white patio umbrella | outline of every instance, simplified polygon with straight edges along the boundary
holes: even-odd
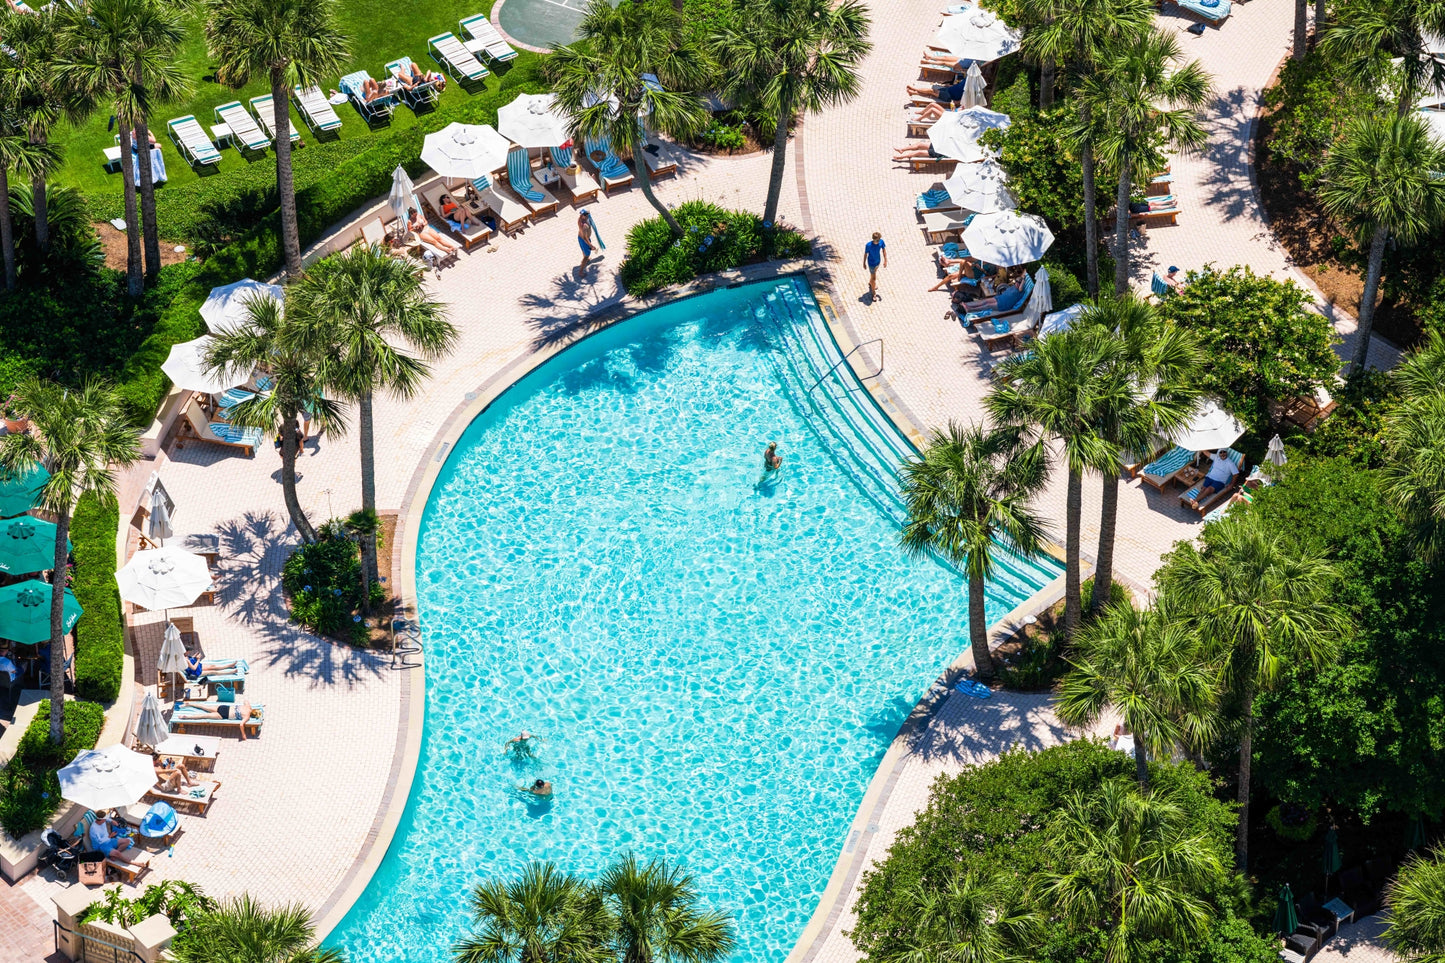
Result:
[[[498,129],[502,135],[519,146],[530,149],[556,147],[570,139],[565,118],[556,110],[554,94],[523,94],[498,110]]]
[[[138,744],[153,748],[165,741],[169,735],[168,726],[164,719],[160,703],[151,692],[147,690],[135,728],[135,736]]]
[[[282,286],[259,282],[249,278],[234,283],[213,288],[200,311],[209,331],[219,334],[243,325],[248,319],[248,308],[253,300],[269,298],[281,303],[285,297]]]
[[[191,605],[213,582],[206,559],[173,546],[137,551],[125,566],[115,573],[122,598],[150,610],[158,610]]]
[[[149,515],[147,521],[147,536],[149,540],[157,544],[163,543],[164,539],[173,535],[173,530],[167,498],[164,491],[158,487],[152,492]]]
[[[487,175],[506,166],[508,153],[513,145],[495,129],[487,125],[473,125],[453,122],[440,131],[427,135],[421,154],[422,161],[444,177],[470,180]]]
[[[1022,36],[1019,31],[1011,28],[990,11],[979,9],[960,15],[946,17],[935,38],[935,45],[945,48],[954,56],[983,63],[993,61],[1018,50]]]
[[[1172,440],[1178,446],[1193,451],[1215,451],[1229,446],[1243,434],[1245,428],[1237,419],[1222,408],[1217,399],[1206,400],[1187,426],[1175,434]]]
[[[977,139],[987,130],[1006,129],[1010,124],[1009,116],[983,107],[971,107],[966,109],[947,112],[928,128],[929,140],[935,151],[944,156],[965,162],[974,162],[993,156],[993,151],[982,146]]]
[[[1084,312],[1085,306],[1079,302],[1070,306],[1046,315],[1043,319],[1038,332],[1039,337],[1069,329],[1073,324]]]
[[[172,622],[167,621],[162,644],[158,658],[157,667],[159,673],[169,675],[181,674],[185,671],[186,664],[184,644],[178,628]]]
[[[990,213],[1003,210],[1013,210],[1016,206],[1016,201],[1007,189],[1007,175],[1001,166],[993,160],[985,160],[978,163],[959,163],[953,173],[943,184],[953,202],[965,210],[978,213]]]
[[[1023,264],[1039,259],[1053,243],[1054,237],[1042,218],[1035,215],[1008,211],[976,215],[963,233],[963,244],[974,258],[992,264],[1007,267]]]
[[[1268,443],[1267,452],[1265,457],[1268,462],[1276,466],[1281,466],[1286,463],[1287,458],[1283,443],[1280,435],[1276,434]]]
[[[210,371],[207,367],[204,357],[213,340],[209,334],[192,341],[175,344],[161,367],[163,371],[177,387],[187,390],[205,393],[219,393],[248,380],[250,373],[237,370]]]
[[[402,167],[399,165],[394,169],[392,186],[389,195],[388,203],[402,224],[408,223],[408,209],[420,210],[421,206],[416,196],[413,183]]]
[[[968,67],[961,103],[963,107],[986,107],[986,99],[985,95],[986,83],[978,64],[974,63]]]
[[[1031,327],[1040,323],[1044,315],[1052,309],[1051,291],[1048,271],[1042,264],[1034,275],[1035,285],[1022,313],[1022,318]]]
[[[57,773],[63,798],[92,810],[126,807],[136,802],[157,782],[152,758],[115,743],[103,749],[84,751]]]

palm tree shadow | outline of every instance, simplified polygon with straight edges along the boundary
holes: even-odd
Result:
[[[979,764],[1015,748],[1036,751],[1067,741],[1075,734],[1059,721],[1052,708],[1050,693],[1023,693],[995,691],[990,699],[979,700],[950,689],[929,724],[914,736],[908,753],[924,762],[958,767]]]
[[[528,314],[528,322],[536,333],[531,344],[534,351],[568,345],[605,325],[611,320],[609,310],[620,302],[625,293],[616,272],[590,272],[580,279],[569,271],[554,279],[550,291],[525,293],[517,301]]]

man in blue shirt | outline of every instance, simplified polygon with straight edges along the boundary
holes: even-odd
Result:
[[[865,265],[869,271],[870,276],[869,287],[870,300],[875,301],[879,299],[876,287],[876,273],[879,266],[887,267],[886,245],[879,232],[874,232],[871,241],[865,245]]]

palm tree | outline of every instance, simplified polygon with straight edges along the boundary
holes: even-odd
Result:
[[[1309,0],[1294,0],[1294,25],[1292,37],[1292,46],[1291,59],[1298,61],[1304,58],[1307,46],[1307,24]]]
[[[87,493],[106,500],[115,497],[115,470],[130,467],[140,455],[138,434],[128,421],[122,397],[111,387],[98,379],[89,379],[78,387],[69,387],[30,376],[16,389],[20,406],[31,418],[31,432],[7,434],[0,442],[0,469],[11,475],[23,475],[41,465],[51,473],[36,502],[57,519],[53,567],[55,587],[51,598],[50,741],[57,746],[63,741],[65,662],[63,608],[68,556],[68,537],[74,505]]]
[[[248,305],[248,322],[214,336],[206,357],[209,369],[242,375],[264,366],[272,381],[271,390],[231,407],[231,423],[278,433],[282,441],[281,484],[288,513],[304,543],[315,542],[317,535],[299,502],[296,487],[296,465],[301,416],[305,415],[320,430],[325,429],[338,436],[345,428],[341,406],[323,396],[321,378],[321,360],[304,347],[296,345],[298,325],[297,311],[285,312],[276,300],[258,297]]]
[[[1445,855],[1437,848],[1428,857],[1412,856],[1400,869],[1386,890],[1386,901],[1389,911],[1389,923],[1385,933],[1386,943],[1400,958],[1418,963],[1445,963]]]
[[[1088,104],[1096,125],[1092,140],[1101,164],[1118,175],[1114,253],[1116,263],[1115,294],[1122,294],[1128,290],[1130,271],[1128,211],[1132,184],[1146,181],[1167,162],[1166,148],[1190,152],[1204,144],[1208,134],[1196,116],[1210,94],[1210,79],[1197,60],[1179,65],[1180,49],[1176,33],[1155,28],[1116,45],[1107,61],[1080,85],[1080,102]]]
[[[526,867],[519,878],[509,883],[494,881],[477,884],[469,899],[474,919],[483,928],[452,945],[453,963],[602,963],[613,958],[610,949],[612,922],[600,891],[578,877],[562,873],[551,863],[534,863]]]
[[[1428,331],[1422,344],[1391,372],[1391,378],[1400,392],[1402,403],[1387,416],[1383,433],[1386,455],[1382,471],[1385,494],[1399,508],[1409,524],[1415,546],[1427,560],[1438,559],[1445,550],[1445,463],[1440,456],[1445,450],[1445,354],[1445,337],[1436,331]]]
[[[338,963],[346,963],[346,953],[341,949],[319,946],[316,942],[315,926],[309,911],[302,904],[294,904],[275,909],[266,908],[246,894],[224,903],[217,909],[188,920],[188,926],[172,945],[171,952],[183,963]]]
[[[373,397],[378,390],[403,399],[414,395],[430,371],[427,363],[445,356],[457,342],[458,330],[447,320],[445,306],[428,295],[420,272],[410,264],[390,257],[370,245],[358,245],[346,252],[320,260],[288,290],[287,311],[294,316],[295,328],[288,340],[294,349],[321,360],[319,372],[322,382],[357,404],[361,463],[362,510],[374,518],[376,509]],[[378,579],[375,533],[362,533],[364,597],[369,605],[371,587]]]
[[[254,73],[263,73],[269,80],[273,111],[273,131],[289,132],[289,86],[293,83],[308,85],[335,71],[346,61],[348,40],[336,25],[336,0],[203,0],[207,15],[205,32],[210,52],[217,62],[217,78],[235,88],[246,84]],[[283,133],[272,141],[276,155],[277,182],[286,270],[292,277],[300,275],[302,266],[289,138]]]
[[[1350,621],[1333,597],[1339,571],[1333,563],[1308,550],[1294,550],[1264,528],[1257,515],[1231,515],[1213,525],[1202,549],[1181,543],[1160,576],[1161,588],[1196,633],[1212,648],[1212,657],[1224,666],[1224,678],[1239,706],[1240,755],[1238,780],[1239,828],[1236,851],[1240,869],[1247,869],[1250,783],[1255,696],[1275,686],[1286,666],[1309,665],[1317,668],[1333,660]]]
[[[1029,951],[1039,930],[1039,916],[1026,908],[1016,891],[974,869],[952,875],[940,889],[916,880],[901,896],[896,911],[898,924],[878,946],[867,949],[865,958],[872,963],[1018,963],[1035,958]]]
[[[1077,324],[1097,326],[1119,340],[1123,349],[1119,361],[1109,374],[1120,381],[1110,395],[1119,406],[1101,411],[1099,431],[1110,445],[1114,459],[1101,473],[1103,482],[1100,530],[1090,611],[1098,613],[1109,604],[1112,594],[1112,578],[1120,481],[1125,452],[1150,452],[1159,436],[1185,425],[1198,404],[1198,372],[1204,358],[1196,337],[1186,330],[1164,322],[1149,303],[1127,292],[1121,297],[1107,298],[1086,309]]]
[[[708,78],[708,67],[702,54],[684,40],[682,20],[667,0],[642,0],[613,7],[607,0],[592,0],[579,26],[576,42],[553,50],[543,69],[553,86],[557,104],[567,119],[573,139],[580,145],[587,139],[607,139],[614,149],[633,158],[638,184],[646,198],[679,239],[684,233],[672,213],[655,196],[650,171],[643,158],[643,123],[672,136],[686,136],[700,129],[707,121],[706,105],[697,91]]]
[[[172,4],[150,0],[138,4],[139,8],[133,18],[128,70],[131,110],[134,120],[136,145],[146,145],[149,141],[149,113],[152,105],[185,97],[190,93],[192,86],[177,62],[178,50],[187,35],[180,8]],[[138,154],[140,203],[145,247],[145,276],[153,279],[160,273],[161,259],[154,190],[155,184],[150,151],[142,148]]]
[[[1141,788],[1148,786],[1148,759],[1167,757],[1177,745],[1203,746],[1212,734],[1217,689],[1215,674],[1197,638],[1163,604],[1142,610],[1121,602],[1080,631],[1068,660],[1071,670],[1059,684],[1058,716],[1069,725],[1081,726],[1093,724],[1107,707],[1117,710],[1134,736],[1136,776]]]
[[[774,225],[785,171],[788,132],[796,114],[816,113],[854,99],[862,87],[857,70],[872,46],[867,37],[870,24],[868,8],[856,0],[742,0],[738,16],[711,41],[722,70],[724,96],[737,102],[758,104],[776,120],[769,186],[763,214],[764,225]]]
[[[1380,0],[1367,4],[1343,4],[1339,11],[1339,22],[1326,32],[1320,49],[1328,56],[1341,60],[1355,76],[1356,82],[1365,90],[1397,85],[1396,111],[1402,117],[1409,113],[1421,95],[1428,91],[1445,88],[1445,64],[1428,50],[1428,37],[1445,35],[1445,4],[1437,0]]]
[[[14,291],[17,282],[16,252],[13,220],[10,207],[11,195],[9,176],[12,171],[27,179],[44,176],[43,172],[49,167],[59,163],[60,154],[54,144],[33,144],[19,126],[15,124],[4,102],[0,98],[0,250],[3,254],[6,291]]]
[[[701,911],[697,906],[697,894],[693,878],[680,868],[658,860],[643,866],[630,853],[610,867],[599,880],[598,887],[613,920],[613,938],[620,963],[714,963],[727,958],[736,945],[729,919],[725,913]]]
[[[907,461],[900,470],[900,488],[909,518],[902,529],[902,545],[913,555],[937,553],[966,572],[971,649],[976,672],[983,679],[993,678],[994,668],[989,646],[985,608],[985,584],[992,576],[997,553],[1004,550],[996,539],[1007,536],[1025,555],[1038,552],[1047,536],[1044,523],[1029,504],[1047,482],[1047,459],[1043,444],[1026,445],[1016,427],[987,431],[979,424],[965,427],[951,422],[946,430],[937,432],[921,459]]]
[[[1153,0],[1054,0],[1048,16],[1043,18],[1024,35],[1023,50],[1040,63],[1059,62],[1079,81],[1089,76],[1109,58],[1112,47],[1119,42],[1145,33],[1152,28],[1155,13]],[[1095,127],[1091,106],[1081,101],[1079,122],[1073,137],[1079,151],[1083,182],[1087,289],[1091,296],[1099,292],[1098,252],[1099,232],[1097,213],[1096,167],[1093,142]],[[1051,0],[1038,0],[1047,5]]]
[[[1426,124],[1415,116],[1396,117],[1368,115],[1356,118],[1325,159],[1319,196],[1328,214],[1354,228],[1362,240],[1368,239],[1368,267],[1359,309],[1357,341],[1350,371],[1361,371],[1366,363],[1386,243],[1391,238],[1407,246],[1427,237],[1445,218],[1445,182],[1435,173],[1445,169],[1445,147],[1434,141]]]
[[[1000,424],[1026,426],[1043,438],[1061,443],[1067,470],[1065,554],[1065,633],[1072,639],[1082,618],[1081,577],[1082,478],[1086,471],[1104,471],[1114,464],[1118,454],[1098,431],[1103,413],[1121,407],[1120,396],[1126,389],[1121,379],[1110,375],[1122,356],[1122,343],[1095,326],[1060,332],[1039,340],[1030,354],[1006,359],[999,367],[1000,381],[986,399],[986,408]]]
[[[1070,795],[1053,828],[1051,846],[1055,869],[1046,871],[1043,893],[1050,906],[1079,929],[1101,928],[1106,931],[1105,963],[1138,963],[1152,958],[1146,944],[1153,939],[1182,939],[1206,932],[1213,911],[1202,895],[1225,874],[1218,854],[1206,835],[1191,832],[1186,814],[1177,803],[1156,793],[1140,791],[1127,780],[1114,779],[1088,794],[1078,792]]]

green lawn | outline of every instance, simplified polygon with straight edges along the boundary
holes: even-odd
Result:
[[[427,52],[427,38],[449,31],[460,35],[459,19],[490,10],[493,0],[339,0],[340,28],[351,38],[349,60],[344,68],[322,82],[323,89],[332,89],[341,75],[364,68],[380,80],[385,74],[384,64],[406,54],[425,69],[434,65]],[[266,93],[270,84],[262,77],[238,91],[216,83],[203,36],[201,19],[197,16],[179,58],[196,87],[188,100],[158,108],[151,119],[152,129],[164,154],[170,184],[182,184],[200,177],[181,159],[164,125],[171,118],[192,114],[206,127],[216,122],[212,111],[217,105]],[[122,190],[121,174],[104,171],[102,149],[114,144],[114,130],[107,130],[111,111],[102,108],[82,124],[59,132],[54,139],[65,148],[65,162],[55,175],[56,180],[79,187],[88,195],[119,194]],[[372,132],[350,104],[335,108],[344,123],[339,136],[343,138],[369,137]],[[220,170],[235,170],[250,162],[232,148],[224,148]],[[416,117],[406,105],[397,105],[391,123],[393,129],[415,125]],[[461,101],[470,95],[450,79],[441,104]],[[312,139],[293,103],[291,113],[293,127],[302,133],[303,143]],[[495,88],[496,78],[488,78],[487,84]]]

